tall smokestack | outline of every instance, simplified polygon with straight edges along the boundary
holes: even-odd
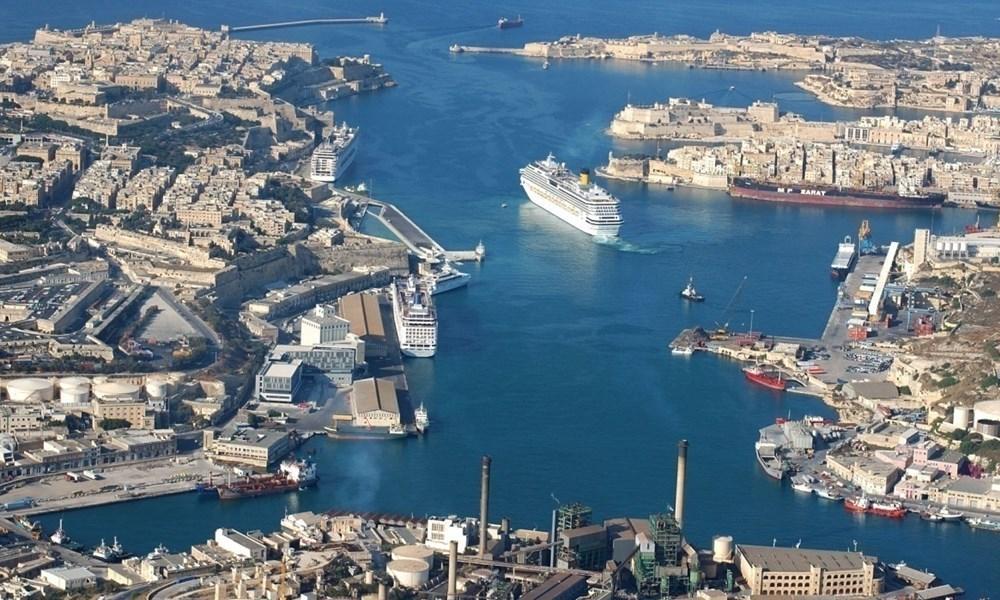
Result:
[[[675,504],[675,511],[674,515],[679,527],[683,529],[683,521],[685,490],[686,468],[688,443],[687,439],[678,441],[678,455]]]
[[[490,483],[491,457],[487,455],[483,455],[481,465],[481,487],[480,510],[480,521],[479,556],[485,556],[487,552],[488,522]]]
[[[448,579],[447,592],[447,600],[456,600],[457,596],[457,552],[458,546],[457,541],[451,541],[449,545]]]

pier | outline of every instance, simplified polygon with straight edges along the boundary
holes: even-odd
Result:
[[[352,199],[362,207],[360,216],[370,215],[382,224],[414,254],[420,259],[429,262],[439,262],[444,259],[458,261],[482,261],[485,257],[485,248],[480,244],[476,249],[469,251],[448,251],[423,230],[409,217],[393,204],[343,190],[337,189],[338,194]]]
[[[490,54],[502,54],[528,56],[533,55],[520,48],[489,47],[467,46],[455,44],[449,47],[450,52],[455,53],[467,53]]]
[[[221,31],[230,33],[273,29],[320,25],[338,25],[367,24],[384,25],[388,23],[388,18],[382,12],[377,16],[373,16],[354,18],[325,18],[309,19],[281,22],[277,22],[234,27],[227,25],[221,25]]]

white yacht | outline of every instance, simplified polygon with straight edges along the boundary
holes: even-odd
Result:
[[[431,357],[436,353],[438,325],[436,313],[430,293],[422,282],[411,276],[403,283],[393,282],[391,286],[394,320],[401,351],[404,355],[412,357]]]
[[[545,160],[533,162],[520,170],[520,184],[532,202],[580,230],[593,236],[616,237],[623,220],[621,216],[619,200],[602,188],[591,182],[589,170],[582,169],[578,177],[562,163],[557,162],[551,153]]]
[[[445,261],[439,269],[432,271],[423,277],[422,279],[432,295],[454,290],[466,286],[471,278],[469,274],[459,271],[449,262]]]
[[[342,121],[340,126],[334,129],[329,139],[317,146],[312,155],[310,165],[310,178],[314,181],[329,183],[335,182],[349,168],[356,156],[357,150],[358,128],[352,128]]]
[[[418,433],[424,433],[430,424],[427,410],[422,402],[414,412],[415,422],[415,427]]]

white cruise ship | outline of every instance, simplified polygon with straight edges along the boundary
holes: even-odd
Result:
[[[357,150],[358,128],[351,128],[343,121],[340,126],[334,129],[329,139],[320,144],[313,152],[310,165],[311,167],[310,176],[313,181],[329,183],[335,182],[349,168],[356,156]]]
[[[521,169],[520,182],[528,197],[532,202],[580,230],[593,236],[616,237],[622,222],[619,200],[600,187],[590,182],[589,170],[583,169],[578,178],[562,163],[557,162],[550,153],[544,161],[537,161]]]
[[[431,295],[415,277],[411,276],[405,283],[397,281],[391,284],[394,320],[401,350],[404,355],[412,357],[432,357],[436,351],[438,326],[436,312],[431,299]]]

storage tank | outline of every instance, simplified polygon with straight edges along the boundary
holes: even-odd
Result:
[[[720,536],[722,535],[713,537],[713,560],[718,563],[731,562],[733,557],[733,540],[732,536]]]
[[[979,419],[976,425],[976,431],[977,431],[985,436],[1000,437],[1000,420],[988,419]]]
[[[89,379],[82,377],[66,377],[59,380],[59,392],[60,402],[64,404],[83,404],[89,402],[90,398],[90,390],[91,384]]]
[[[429,569],[433,569],[435,557],[433,550],[423,545],[418,545],[406,545],[397,547],[392,550],[391,555],[392,560],[418,560],[424,562]]]
[[[974,406],[974,418],[976,426],[981,420],[1000,420],[1000,400],[988,400],[975,403]]]
[[[402,559],[404,560],[392,560],[386,566],[387,573],[392,576],[399,585],[405,587],[413,589],[417,589],[426,584],[429,578],[429,568],[425,562],[418,560]]]
[[[108,382],[99,384],[95,386],[93,390],[95,397],[104,400],[138,400],[140,394],[141,388],[137,385],[131,383],[110,381]]]
[[[21,378],[7,382],[7,390],[8,398],[13,402],[29,402],[52,401],[54,397],[54,386],[52,382],[48,380],[39,378]]]
[[[952,424],[955,427],[959,429],[968,430],[972,422],[972,410],[966,406],[956,406],[953,411]]]
[[[146,392],[150,399],[161,400],[167,396],[167,383],[161,380],[151,380],[146,383],[145,388]]]

